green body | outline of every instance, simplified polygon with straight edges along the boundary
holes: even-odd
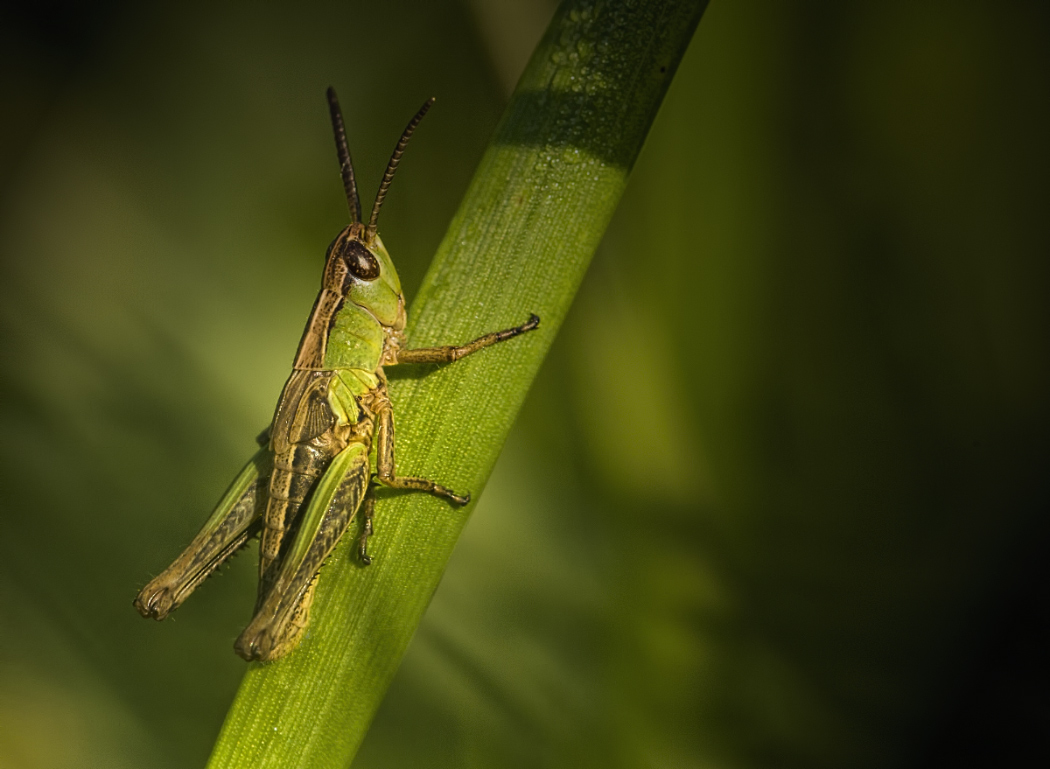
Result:
[[[358,414],[355,400],[377,387],[384,350],[391,335],[395,333],[398,340],[405,321],[404,301],[397,272],[381,240],[377,234],[373,250],[380,265],[381,277],[375,284],[353,285],[342,305],[336,313],[328,334],[323,360],[323,368],[335,372],[336,376],[329,392],[329,404],[335,414],[344,418],[345,423],[356,423]]]
[[[256,616],[237,643],[238,652],[249,659],[278,657],[296,645],[307,624],[314,577],[362,503],[371,476],[368,458],[375,433],[377,414],[389,409],[382,363],[395,362],[405,320],[404,302],[397,273],[379,237],[352,223],[339,235],[328,250],[321,288],[300,342],[293,369],[280,398],[270,430],[269,448],[274,455],[260,544],[260,577]],[[338,476],[345,488],[325,482]],[[330,485],[331,500],[321,503]],[[311,506],[303,508],[312,493]]]
[[[447,363],[538,327],[539,319],[534,314],[526,324],[482,336],[466,345],[410,350],[402,349],[406,312],[398,274],[374,226],[379,208],[410,135],[433,101],[427,102],[406,129],[390,161],[367,225],[363,225],[338,103],[331,88],[328,95],[352,221],[329,246],[319,292],[302,337],[292,368],[260,450],[242,471],[197,536],[175,562],[141,591],[134,603],[142,615],[160,620],[172,612],[210,573],[258,532],[260,540],[259,586],[254,617],[234,646],[245,660],[275,660],[297,646],[305,630],[319,570],[358,513],[362,513],[360,557],[368,565],[367,541],[373,530],[374,484],[425,492],[464,506],[469,500],[426,478],[402,477],[395,474],[393,417],[383,367],[403,363]],[[375,446],[374,474],[370,457]]]

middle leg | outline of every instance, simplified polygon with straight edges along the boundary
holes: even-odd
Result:
[[[360,560],[366,566],[371,565],[372,559],[368,552],[367,546],[369,538],[374,533],[373,523],[375,500],[375,489],[374,484],[370,483],[362,506],[363,523],[362,532],[358,543]]]
[[[376,415],[377,419],[376,433],[377,481],[390,488],[421,491],[450,501],[460,506],[468,504],[470,500],[470,494],[460,495],[434,481],[421,477],[397,476],[395,471],[393,414],[388,400],[378,406]]]

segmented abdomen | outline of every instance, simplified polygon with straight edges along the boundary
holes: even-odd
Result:
[[[336,455],[352,441],[369,446],[372,438],[372,417],[359,408],[357,398],[363,395],[366,399],[371,389],[359,375],[348,374],[351,387],[344,381],[341,372],[329,370],[295,370],[288,379],[277,408],[272,426],[270,447],[274,453],[273,468],[269,482],[269,497],[263,519],[260,548],[260,576],[257,609],[261,606],[277,576],[286,550],[294,539],[303,510],[311,492]]]
[[[259,602],[265,597],[279,567],[282,546],[293,538],[295,530],[302,507],[315,483],[321,477],[336,454],[346,446],[345,440],[340,440],[329,430],[304,442],[291,444],[285,451],[276,454],[269,484],[269,497],[261,535]]]

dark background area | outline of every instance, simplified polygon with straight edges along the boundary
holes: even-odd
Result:
[[[1048,232],[1050,15],[1044,3],[715,3],[709,7],[635,169],[628,192],[355,766],[532,766],[903,767],[1040,765],[1050,760],[1048,519]],[[530,51],[554,9],[548,2],[477,1],[291,6],[193,2],[163,9],[125,3],[7,4],[0,13],[0,749],[1,767],[201,766],[245,667],[230,648],[253,607],[255,554],[241,556],[164,624],[142,621],[129,605],[137,590],[187,543],[269,419],[315,292],[324,249],[346,219],[323,94],[329,83],[339,88],[366,206],[400,129],[426,96],[438,96],[384,207],[383,230],[410,302]]]

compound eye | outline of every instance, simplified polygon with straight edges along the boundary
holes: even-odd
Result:
[[[343,245],[340,255],[346,264],[349,270],[356,278],[367,281],[375,280],[380,274],[380,266],[374,255],[360,242],[356,240],[347,240]]]

